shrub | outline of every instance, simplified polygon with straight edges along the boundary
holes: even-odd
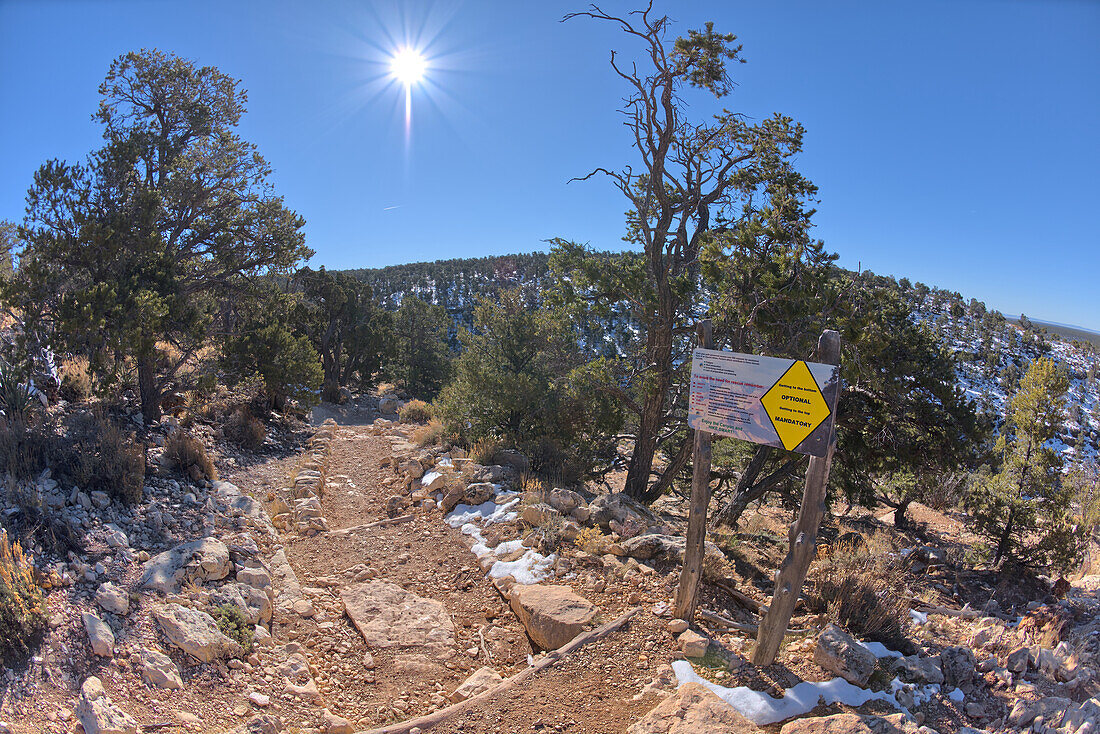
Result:
[[[481,438],[474,442],[470,449],[469,456],[476,463],[484,465],[489,465],[494,463],[497,454],[503,446],[500,440],[490,436]]]
[[[123,430],[107,420],[101,418],[95,421],[91,438],[75,446],[77,468],[73,477],[75,484],[85,489],[103,491],[129,504],[139,502],[142,496],[146,466],[144,445],[135,441],[134,435]]]
[[[406,403],[399,409],[398,414],[401,422],[408,423],[426,423],[433,418],[434,412],[430,404],[418,399],[414,399]]]
[[[252,329],[229,340],[226,345],[226,364],[235,375],[244,379],[254,374],[261,376],[269,407],[282,410],[288,397],[307,405],[318,403],[323,372],[319,356],[307,338],[296,334],[283,324],[276,322]]]
[[[180,430],[176,430],[170,434],[166,442],[164,454],[174,467],[195,479],[217,480],[217,472],[201,441]]]
[[[901,649],[908,644],[903,631],[909,608],[906,596],[906,571],[904,562],[877,547],[873,539],[871,545],[854,550],[842,544],[818,563],[815,576],[817,580],[814,591],[806,595],[807,604],[813,612],[826,612],[831,621],[862,638],[879,641],[895,649]]]
[[[238,607],[232,604],[226,604],[211,609],[211,615],[215,620],[220,631],[227,637],[241,645],[244,655],[250,654],[253,648],[253,631],[243,611]]]
[[[433,419],[423,426],[413,431],[411,438],[414,443],[421,447],[436,445],[441,442],[444,432],[444,425],[440,422]]]
[[[241,405],[234,410],[223,426],[223,433],[227,440],[243,448],[253,450],[262,445],[268,435],[264,423],[254,416],[247,405]]]
[[[37,402],[28,383],[20,378],[16,371],[5,365],[0,375],[0,409],[9,420],[20,424],[25,423]]]
[[[10,543],[6,531],[0,530],[0,650],[4,663],[10,665],[14,657],[24,654],[28,651],[31,640],[44,630],[47,620],[44,593],[35,580],[33,567],[25,557],[19,543]]]
[[[595,526],[583,528],[574,540],[576,546],[593,555],[601,555],[605,550],[609,537],[602,534],[601,530]]]
[[[61,394],[68,400],[74,402],[81,402],[91,397],[93,393],[93,382],[89,360],[82,356],[75,356],[62,361],[59,369],[61,380]]]

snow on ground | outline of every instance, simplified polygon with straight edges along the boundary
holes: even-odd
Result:
[[[489,578],[501,578],[511,575],[520,585],[537,583],[551,576],[557,557],[555,553],[545,556],[532,549],[528,549],[521,556],[507,562],[503,558],[524,549],[521,539],[505,541],[494,547],[490,547],[481,530],[485,525],[514,521],[519,514],[511,509],[521,501],[519,495],[502,491],[496,486],[496,498],[475,506],[459,504],[445,517],[445,522],[473,539],[471,550],[480,561],[489,558],[502,558],[493,562],[488,571]],[[500,505],[495,500],[502,500]]]

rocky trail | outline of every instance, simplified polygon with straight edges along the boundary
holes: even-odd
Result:
[[[157,467],[149,478],[142,502],[129,507],[40,480],[41,500],[83,536],[88,551],[48,567],[50,631],[27,666],[0,674],[0,731],[112,734],[164,731],[248,734],[372,734],[557,732],[635,734],[946,732],[1025,731],[1087,734],[1100,718],[1094,667],[1100,641],[1096,576],[1077,581],[1056,604],[1029,603],[1026,610],[956,611],[921,601],[926,612],[910,611],[908,655],[855,639],[820,615],[799,611],[776,664],[759,669],[747,662],[756,610],[767,598],[745,581],[719,548],[707,542],[700,620],[692,627],[669,616],[684,547],[677,512],[657,514],[616,494],[582,493],[527,482],[523,456],[498,451],[496,465],[478,465],[459,450],[416,446],[411,437],[417,426],[394,421],[395,400],[365,396],[342,407],[324,406],[301,452],[240,464],[225,460],[221,481],[181,480]],[[919,565],[937,570],[935,554],[918,548]]]

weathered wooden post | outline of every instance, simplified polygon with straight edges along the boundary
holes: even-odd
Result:
[[[698,601],[698,589],[701,578],[705,552],[706,516],[709,503],[709,488],[711,464],[711,434],[703,430],[694,430],[693,475],[684,560],[678,590],[674,601],[673,614],[675,618],[693,621]],[[710,320],[704,320],[697,325],[699,345],[706,349],[713,349],[713,332]]]
[[[824,457],[811,456],[808,468],[803,498],[798,517],[789,532],[789,551],[776,575],[775,588],[767,612],[758,629],[757,644],[751,661],[756,665],[769,665],[773,663],[783,639],[811,562],[815,557],[817,536],[825,506],[826,487],[835,447],[835,436]],[[840,336],[836,331],[828,330],[821,335],[818,345],[818,358],[822,363],[838,365],[840,358]],[[835,415],[836,405],[830,406]]]

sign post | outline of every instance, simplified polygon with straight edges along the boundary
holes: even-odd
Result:
[[[683,571],[673,610],[678,617],[690,621],[695,609],[704,548],[711,457],[710,434],[718,434],[811,455],[799,520],[790,529],[790,549],[776,577],[776,588],[764,619],[759,624],[757,645],[753,655],[754,664],[765,665],[773,663],[815,551],[817,534],[824,508],[825,489],[835,445],[835,416],[839,390],[840,335],[828,329],[820,336],[817,353],[820,363],[718,351],[710,348],[710,324],[708,320],[699,325],[700,346],[693,355],[688,423],[695,431],[694,473]]]

